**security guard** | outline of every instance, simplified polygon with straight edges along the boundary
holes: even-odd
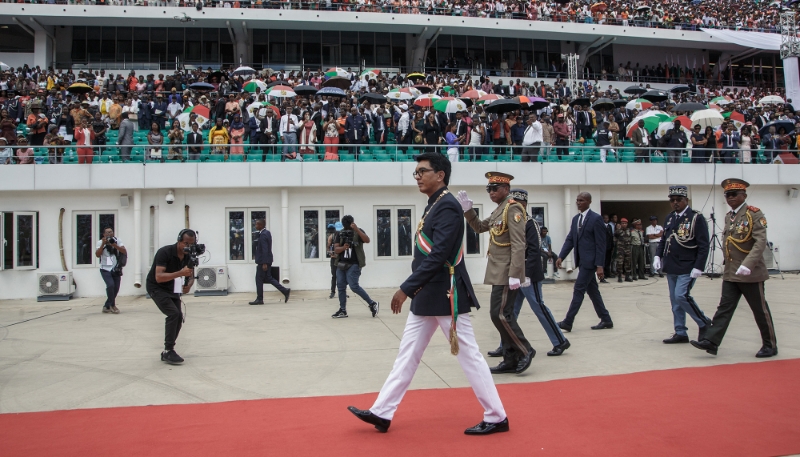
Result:
[[[723,233],[724,261],[723,282],[720,302],[709,329],[703,338],[690,342],[693,346],[705,350],[712,355],[716,354],[740,299],[743,294],[753,313],[762,338],[762,347],[755,356],[759,358],[771,357],[778,354],[777,344],[772,317],[765,298],[764,283],[769,277],[763,257],[763,253],[767,245],[767,220],[759,208],[746,205],[746,189],[750,185],[745,181],[733,178],[722,181],[726,201],[732,210],[725,216]]]
[[[623,282],[622,275],[624,271],[625,277],[624,281],[632,283],[631,272],[631,264],[632,234],[626,218],[622,218],[616,228],[615,232],[615,236],[617,240],[617,262],[618,282]]]
[[[489,172],[485,175],[488,180],[487,191],[492,201],[499,206],[482,222],[473,208],[473,201],[469,199],[465,191],[460,191],[457,196],[465,215],[467,222],[476,233],[490,232],[490,245],[488,249],[488,262],[485,275],[484,284],[492,285],[490,304],[490,315],[493,323],[500,333],[503,352],[503,360],[498,366],[491,368],[492,373],[522,373],[530,366],[535,352],[519,327],[513,309],[517,293],[525,277],[525,253],[527,244],[525,236],[526,218],[526,210],[521,204],[510,197],[510,182],[514,177],[508,174],[497,172]]]
[[[667,216],[666,223],[653,262],[653,270],[661,270],[663,261],[663,271],[667,276],[669,292],[674,321],[674,334],[669,338],[663,340],[663,344],[674,344],[687,343],[689,339],[687,334],[686,313],[697,323],[699,330],[698,339],[702,339],[710,323],[709,319],[705,316],[690,293],[696,279],[702,275],[709,250],[709,233],[706,221],[702,214],[688,206],[688,188],[684,186],[670,186],[668,198],[674,211]]]

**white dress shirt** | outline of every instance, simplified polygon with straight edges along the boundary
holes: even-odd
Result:
[[[527,146],[536,143],[541,143],[543,140],[543,131],[541,123],[537,120],[531,124],[526,128],[523,141],[523,145]]]
[[[298,118],[293,114],[289,115],[282,115],[279,128],[280,132],[281,137],[286,133],[296,133],[297,128],[299,127],[298,122]]]

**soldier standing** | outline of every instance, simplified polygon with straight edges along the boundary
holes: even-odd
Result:
[[[635,281],[639,279],[645,280],[646,279],[644,274],[645,268],[644,234],[642,230],[642,225],[641,220],[635,219],[633,222],[633,226],[631,242],[631,263],[632,279]]]
[[[485,175],[488,180],[487,191],[492,201],[499,205],[488,218],[482,221],[478,219],[477,213],[472,209],[473,201],[469,199],[465,191],[460,191],[457,196],[465,215],[467,222],[476,233],[490,232],[490,245],[488,251],[488,262],[485,275],[484,284],[492,285],[490,304],[490,316],[501,337],[503,361],[496,367],[491,368],[492,373],[522,373],[529,367],[536,352],[525,337],[517,322],[513,309],[517,293],[525,276],[525,253],[527,244],[525,236],[526,212],[523,206],[510,197],[510,182],[514,176],[498,172],[489,172]]]
[[[624,271],[626,282],[632,282],[631,273],[631,256],[632,236],[631,231],[628,227],[628,222],[626,218],[622,218],[616,228],[615,233],[615,237],[617,240],[617,254],[618,282],[623,282],[622,276]]]
[[[740,299],[744,295],[753,313],[762,338],[762,347],[755,356],[759,358],[771,357],[778,354],[777,344],[772,317],[765,296],[764,282],[769,276],[763,257],[763,253],[767,245],[767,220],[759,208],[746,205],[746,189],[750,184],[740,179],[726,179],[722,183],[727,204],[732,208],[725,219],[722,238],[724,242],[724,265],[722,289],[720,302],[709,329],[699,341],[691,341],[692,345],[713,355],[717,354],[718,347],[721,343]]]

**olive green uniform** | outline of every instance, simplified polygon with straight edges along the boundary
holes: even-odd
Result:
[[[620,274],[630,275],[631,271],[631,256],[632,236],[630,228],[624,229],[621,228],[621,224],[618,224],[615,233],[615,237],[617,241],[617,273]]]

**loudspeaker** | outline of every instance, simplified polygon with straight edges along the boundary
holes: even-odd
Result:
[[[130,197],[126,194],[124,194],[120,196],[120,204],[122,208],[128,208],[130,204]]]
[[[796,188],[791,188],[788,192],[788,193],[790,197],[795,199],[798,198],[798,194],[800,194],[800,190],[799,190]]]

